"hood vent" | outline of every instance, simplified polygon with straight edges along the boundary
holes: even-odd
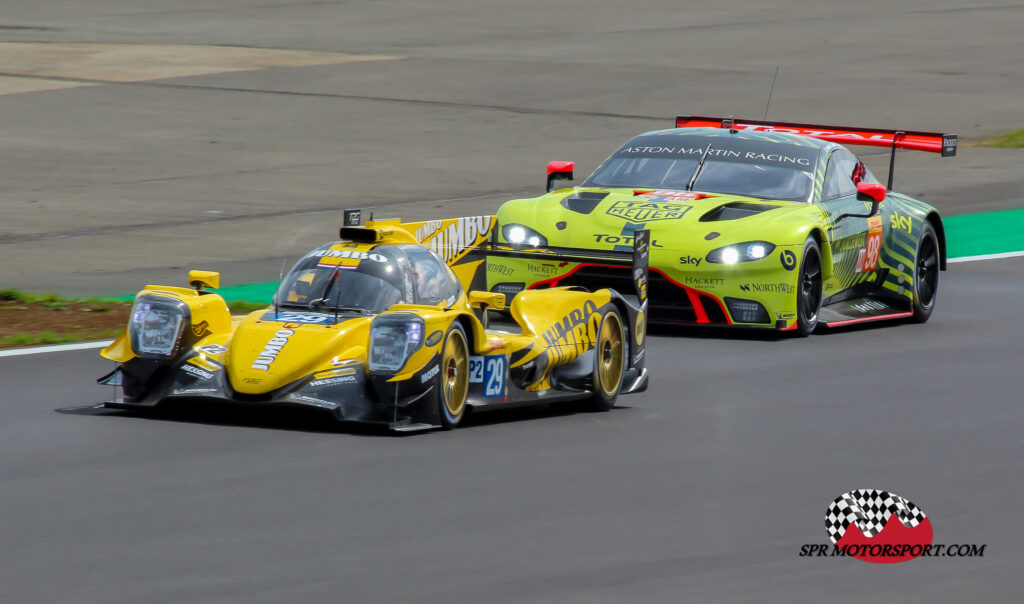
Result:
[[[711,210],[700,217],[699,222],[708,222],[732,220],[749,217],[781,206],[776,205],[756,204],[740,202],[734,202],[719,206]]]
[[[588,192],[584,191],[573,194],[562,199],[560,203],[564,207],[572,211],[582,214],[590,214],[597,206],[608,194],[607,192]]]

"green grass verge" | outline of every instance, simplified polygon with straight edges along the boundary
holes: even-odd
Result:
[[[25,346],[66,343],[87,340],[115,338],[123,330],[119,329],[103,330],[98,333],[93,332],[86,335],[59,335],[49,331],[34,333],[16,333],[6,337],[0,338],[0,347]]]
[[[15,301],[29,303],[41,303],[45,308],[56,309],[62,308],[69,303],[86,303],[94,305],[88,309],[95,312],[101,312],[109,310],[108,305],[123,304],[131,304],[135,296],[130,296],[115,298],[66,298],[53,293],[30,293],[10,288],[2,288],[0,292],[0,301]],[[250,312],[264,308],[269,305],[269,300],[265,302],[259,299],[265,297],[263,290],[247,292],[255,295],[256,300],[237,299],[233,297],[225,297],[230,311],[235,312]],[[240,286],[241,290],[247,286]]]
[[[1020,148],[1024,147],[1024,130],[1016,130],[987,140],[982,143],[985,146],[1001,148]]]

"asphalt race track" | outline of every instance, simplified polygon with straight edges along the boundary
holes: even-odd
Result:
[[[458,430],[401,437],[335,426],[319,415],[182,408],[154,418],[91,408],[108,390],[88,383],[110,367],[93,350],[2,359],[0,377],[5,387],[0,439],[4,486],[0,570],[4,601],[146,602],[461,601],[469,602],[716,601],[1017,601],[1021,585],[1021,457],[1020,360],[1024,350],[1015,325],[1024,288],[1024,261],[1010,260],[955,265],[941,285],[940,305],[929,324],[844,330],[800,340],[659,333],[650,339],[651,389],[603,415],[546,408],[479,415]],[[824,509],[835,497],[854,488],[887,488],[911,498],[932,518],[937,542],[988,544],[983,558],[929,558],[887,568],[848,559],[798,557],[801,544],[824,542]]]
[[[112,367],[93,350],[0,358],[0,602],[350,602],[1009,602],[1024,594],[1021,372],[1024,348],[1019,321],[1024,290],[1024,257],[949,265],[931,322],[845,329],[798,339],[728,332],[654,329],[647,349],[652,388],[602,415],[546,407],[475,416],[456,431],[400,436],[335,425],[320,414],[180,406],[151,417],[95,408],[110,392],[93,381]],[[964,142],[956,160],[899,153],[896,186],[950,215],[1024,207],[1023,151],[973,146],[979,139],[1024,126],[1021,1],[794,2],[581,2],[138,0],[13,0],[0,10],[0,178],[0,286],[72,294],[129,294],[146,282],[183,283],[187,268],[220,270],[227,285],[274,280],[282,263],[332,236],[345,206],[415,219],[493,212],[504,199],[539,192],[547,159],[575,159],[582,175],[633,133],[669,126],[675,113],[761,117],[777,65],[771,119],[957,132]],[[840,493],[861,488],[887,489],[911,499],[929,515],[937,543],[987,545],[983,557],[921,559],[885,567],[842,558],[800,558],[802,544],[825,544],[824,510]],[[867,153],[876,173],[885,174],[885,153]]]

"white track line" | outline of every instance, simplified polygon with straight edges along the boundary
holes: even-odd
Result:
[[[19,356],[86,349],[100,348],[111,344],[114,340],[80,343],[27,348],[4,350],[0,350],[0,357]],[[1015,251],[1000,253],[952,258],[946,259],[948,263],[968,262],[994,259],[1024,256],[1024,251]]]
[[[1004,258],[1024,256],[1024,251],[1013,251],[1003,253],[989,254],[950,258],[946,261],[949,263],[966,262]]]
[[[113,340],[106,340],[104,341],[90,342],[45,346],[5,350],[0,350],[0,357],[13,356],[18,356],[77,350],[99,348],[107,346],[113,342]]]

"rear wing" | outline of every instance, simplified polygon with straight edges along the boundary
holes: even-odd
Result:
[[[342,240],[388,243],[418,243],[432,250],[449,265],[466,290],[481,289],[486,287],[486,258],[490,256],[513,257],[562,262],[575,262],[631,268],[635,291],[641,306],[647,298],[650,233],[648,229],[634,231],[633,252],[595,251],[573,250],[568,253],[547,249],[521,249],[507,245],[499,245],[493,229],[497,225],[496,216],[475,216],[414,222],[403,222],[399,219],[377,220],[370,219],[361,227],[361,210],[350,209],[343,212],[343,225],[338,233]]]
[[[887,188],[891,190],[893,186],[895,153],[897,149],[904,149],[938,153],[943,157],[952,157],[956,155],[958,140],[958,134],[901,130],[874,129],[782,122],[775,122],[730,118],[690,116],[676,116],[675,128],[696,127],[707,127],[727,129],[734,131],[775,132],[800,135],[842,144],[870,146],[891,148],[889,172]]]
[[[638,299],[637,305],[644,309],[648,296],[648,285],[650,234],[650,229],[641,229],[633,232],[633,246],[631,251],[595,251],[575,249],[567,250],[537,249],[518,249],[505,245],[498,245],[493,242],[481,247],[486,257],[506,257],[547,261],[557,261],[563,263],[575,263],[614,268],[621,267],[631,269],[631,274],[634,292]]]
[[[760,121],[730,118],[687,116],[676,116],[676,128],[693,127],[709,127],[745,131],[775,132],[800,135],[848,145],[860,145],[914,150],[937,153],[944,157],[956,156],[958,138],[958,134],[901,130],[874,129],[797,123]]]

